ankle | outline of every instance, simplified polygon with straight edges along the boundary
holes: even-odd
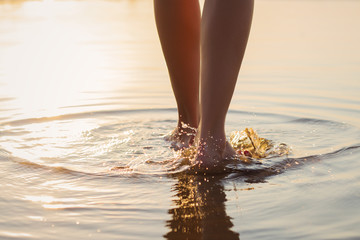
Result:
[[[190,128],[197,129],[199,124],[199,119],[198,114],[195,113],[191,114],[185,114],[183,113],[178,115],[178,128],[183,128],[185,129]]]
[[[198,134],[199,138],[203,140],[207,140],[213,142],[224,142],[226,141],[226,137],[225,132],[223,128],[210,128],[212,129],[205,128],[202,126],[200,126],[199,129]]]

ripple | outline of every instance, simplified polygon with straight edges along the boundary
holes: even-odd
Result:
[[[0,160],[10,160],[28,168],[46,169],[58,174],[79,174],[123,177],[142,176],[163,176],[180,173],[189,169],[190,162],[178,157],[176,153],[170,149],[170,143],[164,140],[164,136],[176,125],[176,109],[140,109],[121,111],[104,111],[88,113],[78,113],[44,118],[26,119],[9,122],[7,129],[2,131],[12,134],[1,135],[0,144],[3,148]],[[246,181],[262,181],[269,176],[273,176],[309,163],[321,160],[359,148],[359,129],[347,124],[318,119],[300,118],[289,116],[265,113],[259,114],[230,110],[227,123],[228,132],[241,130],[247,127],[252,127],[257,130],[260,136],[271,140],[275,143],[285,143],[293,149],[292,153],[284,156],[271,156],[260,159],[252,159],[251,164],[239,160],[230,164],[226,167],[225,172],[231,178],[246,177]]]

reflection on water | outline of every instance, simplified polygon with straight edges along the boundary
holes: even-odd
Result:
[[[359,137],[359,129],[347,124],[324,120],[299,118],[263,113],[255,116],[251,113],[236,111],[229,112],[229,131],[239,130],[238,122],[249,122],[262,136],[275,142],[284,141],[294,148],[290,155],[276,156],[251,161],[247,163],[241,161],[227,165],[224,176],[199,176],[188,174],[189,165],[178,160],[163,137],[176,125],[176,109],[171,109],[94,112],[60,116],[53,118],[33,118],[8,122],[0,138],[0,173],[6,183],[1,185],[0,208],[20,209],[21,214],[14,214],[11,210],[1,211],[6,218],[0,221],[0,236],[9,236],[1,231],[3,229],[12,234],[28,234],[37,238],[33,226],[39,223],[39,219],[49,219],[44,223],[62,232],[60,239],[70,231],[77,230],[78,239],[84,239],[83,234],[100,229],[105,239],[117,239],[118,235],[127,236],[137,233],[141,235],[137,239],[157,239],[161,236],[171,239],[220,239],[224,236],[228,239],[239,239],[239,234],[246,236],[248,229],[255,229],[250,236],[258,232],[264,235],[271,233],[271,229],[262,229],[270,223],[257,224],[267,218],[280,217],[293,209],[289,204],[313,204],[301,190],[291,190],[295,182],[311,184],[331,183],[330,188],[344,186],[333,181],[334,172],[338,171],[345,177],[340,177],[346,184],[348,191],[353,191],[356,180],[348,182],[348,170],[339,171],[345,166],[351,166],[350,171],[357,169],[358,161],[350,160],[342,163],[344,157],[357,157],[360,149]],[[282,192],[282,196],[269,193],[276,201],[257,203],[268,198],[257,189],[255,197],[251,197],[244,203],[251,205],[256,216],[243,229],[242,216],[236,215],[230,205],[244,204],[242,198],[229,198],[234,188],[229,191],[229,185],[240,185],[239,189],[244,189],[243,185],[251,183],[250,189],[267,182],[272,184],[278,181],[289,189]],[[340,217],[349,224],[354,224],[356,211]],[[18,232],[16,221],[23,220],[26,231]],[[52,230],[45,228],[37,231],[42,235],[49,234]],[[331,193],[329,188],[325,188],[321,194]],[[307,214],[296,221],[298,223],[307,218]],[[302,193],[302,200],[292,197]],[[275,205],[279,212],[269,210]],[[350,176],[357,178],[358,174],[351,172]],[[295,178],[294,182],[288,181],[288,177]],[[311,168],[313,163],[318,163],[315,169]],[[36,217],[23,219],[23,215]],[[149,231],[155,234],[149,238]],[[310,167],[312,171],[303,171]],[[327,170],[329,163],[332,169]],[[346,206],[342,210],[350,210]],[[268,186],[265,190],[272,191]],[[351,201],[356,198],[349,196]],[[251,217],[252,213],[244,216]]]
[[[228,239],[230,240],[239,239],[239,233],[232,231],[233,224],[230,217],[227,215],[225,205],[226,199],[226,195],[224,192],[224,187],[221,182],[221,177],[216,176],[205,177],[181,174],[180,175],[176,177],[178,181],[173,188],[173,192],[175,192],[176,199],[173,201],[176,206],[168,211],[172,218],[173,219],[167,221],[167,226],[172,230],[163,237],[170,240],[185,239]]]
[[[27,234],[37,239],[57,231],[62,232],[58,239],[71,235],[76,230],[77,239],[85,239],[90,233],[102,239],[116,239],[120,236],[139,239],[158,239],[162,236],[168,239],[239,239],[239,235],[256,239],[257,234],[268,237],[259,239],[274,239],[283,233],[276,234],[272,229],[286,230],[290,221],[280,219],[289,212],[301,217],[292,222],[298,226],[309,219],[297,205],[314,204],[313,197],[302,190],[320,191],[318,204],[334,206],[338,204],[344,196],[352,203],[357,197],[343,193],[330,204],[328,199],[333,187],[351,192],[356,191],[357,169],[360,144],[356,139],[359,134],[359,129],[346,124],[323,120],[298,118],[264,113],[255,116],[251,113],[232,111],[228,114],[230,131],[238,128],[238,122],[251,122],[260,135],[275,142],[284,141],[293,147],[294,151],[288,156],[273,156],[245,164],[241,161],[227,166],[226,174],[218,176],[200,176],[188,174],[186,170],[189,166],[179,161],[163,137],[176,125],[176,109],[159,109],[138,111],[108,111],[105,118],[104,112],[61,116],[54,118],[26,119],[8,123],[5,135],[0,137],[0,173],[6,183],[1,185],[0,208],[7,209],[1,212],[6,218],[0,220],[0,237],[16,234]],[[340,211],[353,211],[339,217],[350,226],[356,223],[356,212],[350,207],[343,206]],[[246,205],[253,212],[242,215],[234,214],[233,204]],[[242,191],[239,198],[230,197],[236,189],[257,189],[253,191]],[[275,218],[283,227],[265,221]],[[17,227],[17,220],[24,222],[21,233]],[[269,185],[275,184],[279,186],[274,193]],[[322,209],[314,214],[328,213],[328,209]],[[11,209],[16,209],[22,214],[14,214]],[[258,185],[268,183],[260,191]],[[249,222],[242,222],[243,217],[250,218]],[[42,228],[34,228],[40,221]],[[337,172],[338,181],[334,181]],[[322,186],[321,190],[313,186]],[[291,232],[287,237],[297,233]],[[332,220],[324,220],[333,224]],[[297,183],[302,185],[297,189]]]

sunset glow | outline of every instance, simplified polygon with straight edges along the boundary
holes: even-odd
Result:
[[[69,106],[80,100],[82,93],[101,89],[102,80],[110,78],[111,72],[107,69],[108,63],[108,57],[94,43],[101,41],[98,25],[83,22],[82,14],[88,9],[82,9],[77,2],[58,2],[50,0],[39,2],[26,2],[21,5],[21,16],[17,19],[0,23],[13,31],[5,36],[7,42],[13,42],[1,54],[2,78],[5,83],[2,87],[6,89],[5,93],[15,99],[15,106],[23,109],[23,113],[31,115],[33,111],[42,112],[42,116],[49,116],[61,113],[58,108]],[[79,17],[74,19],[74,15]]]

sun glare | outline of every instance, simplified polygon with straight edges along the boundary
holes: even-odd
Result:
[[[107,76],[105,70],[106,57],[95,47],[87,43],[93,40],[96,36],[89,30],[89,26],[80,21],[81,12],[74,2],[58,2],[50,0],[45,0],[41,2],[26,2],[21,6],[21,20],[8,22],[8,27],[14,30],[7,37],[9,41],[15,43],[7,48],[0,61],[2,65],[3,77],[7,94],[15,99],[19,108],[23,109],[24,114],[36,111],[42,112],[42,116],[58,114],[60,107],[69,106],[77,100],[82,92],[98,89],[102,79]],[[79,15],[79,19],[74,19],[74,15]],[[72,16],[71,20],[67,19],[68,14]]]

